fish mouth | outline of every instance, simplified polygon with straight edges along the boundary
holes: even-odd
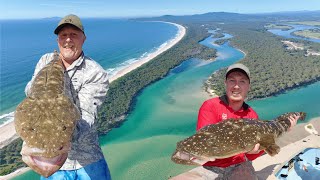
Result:
[[[44,156],[47,155],[45,150],[33,147],[33,148],[28,146],[25,144],[23,144],[21,152],[22,158],[23,161],[31,168],[36,172],[45,177],[48,177],[60,169],[66,160],[68,156],[68,152],[70,148],[68,145],[58,150],[50,156]]]
[[[65,154],[62,154],[52,158],[47,158],[39,156],[34,156],[22,155],[22,160],[31,168],[36,172],[41,175],[45,177],[48,177],[60,169],[66,160],[68,155],[68,153],[63,153]]]
[[[62,154],[52,158],[47,158],[39,156],[30,156],[30,158],[35,165],[39,167],[47,167],[58,166],[62,166],[66,159],[67,155],[67,153],[63,154]]]

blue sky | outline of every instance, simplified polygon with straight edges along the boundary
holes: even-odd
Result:
[[[40,18],[53,17],[57,16],[61,17],[71,13],[76,14],[81,17],[133,17],[150,16],[173,15],[183,15],[200,14],[208,12],[222,12],[249,13],[262,13],[269,12],[290,11],[313,10],[320,10],[320,0],[56,0],[52,1],[48,0],[0,0],[0,19],[9,19]]]

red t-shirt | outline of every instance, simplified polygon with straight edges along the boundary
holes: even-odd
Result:
[[[220,97],[213,98],[204,102],[199,110],[197,126],[197,131],[203,127],[211,124],[215,124],[221,121],[231,118],[246,118],[259,119],[257,114],[248,104],[244,103],[241,109],[235,112],[228,104],[227,98],[225,95]],[[212,166],[223,167],[223,168],[246,161],[245,156],[251,161],[255,159],[264,153],[264,151],[262,151],[257,154],[246,154],[242,153],[228,158],[222,159],[217,159],[214,161],[209,161],[202,166]]]

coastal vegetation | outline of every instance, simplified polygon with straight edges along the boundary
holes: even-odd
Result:
[[[248,95],[248,99],[253,99],[262,98],[275,95],[286,91],[292,89],[312,83],[320,79],[320,62],[318,56],[305,56],[305,51],[301,50],[288,51],[282,43],[285,39],[274,35],[265,29],[262,23],[252,23],[244,25],[246,24],[239,23],[237,24],[219,25],[220,28],[233,35],[235,37],[230,40],[232,45],[244,51],[247,55],[240,62],[248,66],[251,72],[251,90]],[[220,95],[224,93],[224,87],[223,83],[224,79],[224,73],[226,69],[222,69],[211,75],[205,86],[214,91],[215,94]],[[318,43],[308,42],[301,40],[295,40],[295,42],[299,42],[318,50]]]
[[[315,26],[320,26],[320,21],[292,21],[287,23],[294,24],[306,25]]]
[[[214,43],[214,44],[221,45],[222,45],[228,41],[230,40],[228,39],[218,39],[220,40],[216,40]]]
[[[309,29],[305,30],[295,31],[294,30],[293,35],[302,37],[309,38],[320,39],[320,29]]]
[[[219,32],[216,31],[212,36],[214,38],[223,38],[225,35],[223,33]]]
[[[26,167],[26,164],[22,161],[20,153],[22,144],[22,140],[19,138],[15,140],[8,145],[1,149],[0,150],[0,176],[2,176],[10,173],[20,168],[25,167]]]
[[[274,29],[289,30],[294,28],[292,27],[287,25],[277,24],[268,24],[264,27],[267,29]]]
[[[185,37],[177,44],[168,50],[142,66],[111,83],[106,99],[101,108],[98,115],[98,130],[100,135],[106,134],[112,129],[121,125],[134,106],[135,99],[144,88],[149,85],[166,76],[172,68],[176,67],[184,61],[191,58],[197,58],[206,60],[210,60],[216,58],[216,51],[198,43],[209,36],[208,29],[216,29],[220,27],[221,31],[232,35],[234,37],[230,41],[231,45],[245,52],[246,56],[241,62],[245,64],[250,68],[252,76],[252,81],[251,91],[249,95],[250,99],[266,97],[285,92],[287,90],[299,87],[320,80],[320,64],[319,57],[315,56],[310,56],[306,57],[304,50],[297,50],[291,51],[287,50],[282,41],[287,40],[276,36],[267,31],[265,24],[276,24],[276,20],[282,19],[280,16],[272,16],[267,18],[263,16],[248,15],[244,15],[233,13],[206,13],[208,14],[189,16],[165,16],[157,18],[139,20],[159,20],[173,22],[183,25],[187,30]],[[26,166],[21,159],[20,152],[22,142],[20,138],[0,150],[0,175],[5,175],[21,167]],[[206,87],[214,90],[216,94],[222,94],[224,90],[223,84],[225,68],[213,73],[205,85]],[[290,41],[301,43],[314,50],[320,50],[320,44],[316,43],[290,39]],[[218,41],[218,43],[225,43],[225,41]],[[221,32],[217,37],[222,36]],[[293,16],[296,18],[302,16]],[[288,16],[284,16],[286,20]]]

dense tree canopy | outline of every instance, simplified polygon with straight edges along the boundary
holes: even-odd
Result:
[[[219,27],[234,36],[231,40],[232,45],[244,51],[246,55],[244,59],[239,62],[241,62],[250,68],[252,81],[251,86],[251,90],[248,96],[248,99],[261,98],[285,92],[285,91],[317,81],[320,79],[320,65],[319,56],[305,56],[305,50],[288,51],[281,41],[283,39],[265,30],[263,24],[250,22],[250,24],[235,23],[231,24],[219,25]],[[215,91],[218,95],[224,93],[223,77],[226,69],[223,69],[213,74],[208,81],[209,87]],[[313,49],[318,49],[318,43],[307,42],[300,40],[293,40],[296,42],[303,43],[306,47],[310,47]]]

